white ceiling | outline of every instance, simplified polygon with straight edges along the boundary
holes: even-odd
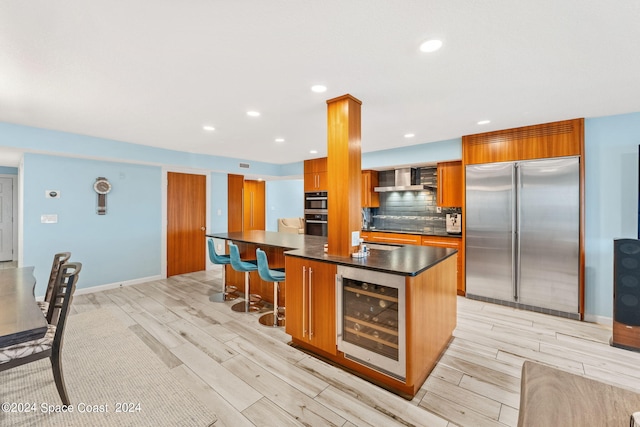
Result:
[[[326,155],[326,100],[348,93],[362,101],[362,152],[455,138],[468,134],[579,117],[593,117],[640,111],[640,2],[636,0],[501,0],[403,0],[235,0],[1,0],[0,5],[0,121],[52,129],[177,150],[284,164]],[[443,40],[443,49],[429,55],[418,51],[419,44],[430,37]],[[328,91],[319,95],[310,91],[311,84],[326,84]],[[246,116],[249,108],[263,113],[258,119]],[[201,129],[205,123],[217,127],[211,134]],[[490,119],[489,125],[479,126],[477,120]],[[408,132],[416,134],[411,140],[403,137]],[[285,143],[273,142],[276,137],[284,137]]]

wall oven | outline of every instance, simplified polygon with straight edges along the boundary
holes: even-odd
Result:
[[[338,349],[349,359],[399,380],[406,380],[406,324],[405,281],[403,276],[395,275],[357,268],[338,266],[336,281],[337,320],[338,326],[337,335]]]
[[[328,236],[328,223],[327,219],[328,215],[326,213],[322,214],[318,213],[305,213],[305,234],[309,235],[324,236]]]
[[[305,213],[327,213],[328,205],[328,201],[327,192],[306,192],[305,195]]]

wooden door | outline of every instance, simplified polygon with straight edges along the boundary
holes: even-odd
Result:
[[[265,181],[245,180],[244,183],[244,231],[257,230],[265,230]]]
[[[240,175],[228,174],[228,232],[239,232],[243,231],[243,204],[244,206],[243,198],[244,176]]]
[[[206,176],[180,173],[169,172],[167,188],[167,276],[189,273],[205,269],[206,199]]]

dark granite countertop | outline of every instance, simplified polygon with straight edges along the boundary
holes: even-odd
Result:
[[[451,238],[462,238],[461,234],[451,234],[444,231],[421,232],[417,231],[395,230],[387,229],[383,229],[372,228],[368,229],[362,229],[361,232],[382,232],[389,233],[406,234],[426,236],[453,237]]]
[[[326,237],[293,234],[254,230],[247,232],[219,233],[206,235],[209,237],[268,246],[285,248],[285,255],[365,269],[407,276],[415,276],[453,255],[458,251],[454,249],[412,245],[401,246],[393,250],[370,249],[368,256],[361,258],[335,256],[324,252],[324,245],[327,241]]]
[[[300,234],[286,233],[258,230],[243,232],[219,233],[205,235],[208,237],[267,246],[277,247],[287,249],[296,249],[303,248],[307,246],[322,247],[327,241],[327,237],[315,236]]]

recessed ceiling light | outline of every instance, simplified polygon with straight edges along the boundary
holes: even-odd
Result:
[[[276,138],[275,141],[276,142],[280,143],[285,141],[285,139],[283,138]]]
[[[403,136],[406,138],[412,138],[416,135],[412,133],[408,133]]]
[[[215,127],[208,125],[204,125],[203,128],[204,130],[209,131],[214,131],[215,129]]]
[[[315,85],[311,87],[311,90],[316,93],[321,93],[326,92],[327,88],[326,86],[322,85]]]
[[[310,154],[316,154],[319,152],[316,150],[310,150]]]
[[[443,44],[441,40],[436,39],[432,39],[424,42],[420,45],[420,51],[428,53],[433,52],[434,52],[440,49],[442,45]]]
[[[260,112],[256,111],[247,111],[247,115],[252,117],[256,117],[260,116]]]
[[[478,125],[482,125],[489,124],[490,122],[490,120],[482,120],[477,122]]]

